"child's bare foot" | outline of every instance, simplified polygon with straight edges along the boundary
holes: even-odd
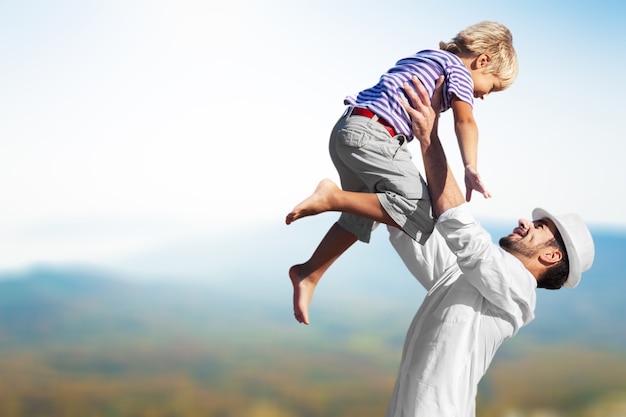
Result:
[[[307,198],[295,207],[286,217],[286,224],[288,225],[300,218],[317,214],[330,210],[329,200],[333,193],[339,189],[335,183],[329,179],[323,179],[318,185],[313,193]]]
[[[308,312],[308,308],[311,301],[316,284],[307,276],[302,277],[300,274],[300,265],[293,265],[288,272],[294,289],[293,296],[293,301],[294,315],[297,321],[309,325]]]

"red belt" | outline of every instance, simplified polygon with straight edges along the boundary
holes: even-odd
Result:
[[[369,109],[358,107],[353,107],[350,115],[364,116],[370,119],[377,115]],[[390,133],[392,137],[395,137],[396,135],[395,129],[385,120],[379,117],[377,117],[376,121],[384,126],[389,133]]]

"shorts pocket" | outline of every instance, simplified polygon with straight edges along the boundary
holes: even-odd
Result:
[[[343,128],[338,131],[336,135],[337,144],[351,147],[360,148],[366,145],[369,140],[369,134],[361,130],[355,129]]]

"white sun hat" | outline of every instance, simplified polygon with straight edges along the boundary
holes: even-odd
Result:
[[[587,271],[592,265],[595,253],[594,244],[591,234],[581,217],[574,213],[562,215],[554,215],[541,208],[535,208],[532,213],[533,220],[537,220],[547,218],[554,222],[563,240],[569,261],[569,275],[563,286],[569,288],[574,288],[580,281],[582,272]]]

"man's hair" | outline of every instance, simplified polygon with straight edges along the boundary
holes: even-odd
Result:
[[[553,247],[558,249],[562,252],[563,256],[559,262],[545,270],[539,277],[537,281],[537,287],[552,290],[557,290],[561,288],[567,279],[569,274],[569,261],[563,240],[558,231],[554,238],[546,243],[544,247]]]
[[[492,59],[486,69],[487,73],[496,75],[501,81],[501,91],[511,86],[518,74],[518,59],[513,44],[512,34],[507,27],[499,23],[491,21],[484,21],[468,27],[460,32],[449,42],[439,42],[440,49],[450,52],[456,55],[470,54],[476,56],[482,54],[486,54]]]

